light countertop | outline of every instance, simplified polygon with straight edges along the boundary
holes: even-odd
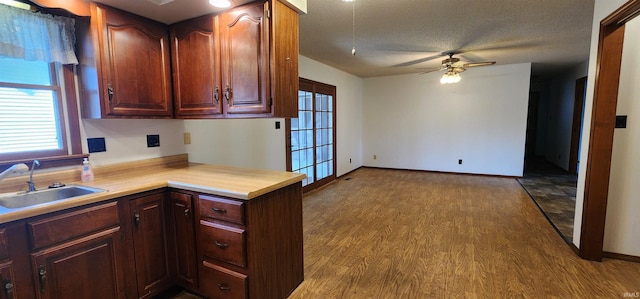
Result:
[[[305,178],[304,174],[280,171],[252,169],[204,164],[190,164],[183,167],[178,167],[154,169],[147,171],[143,169],[130,169],[103,175],[96,173],[96,180],[87,183],[77,182],[64,182],[68,185],[74,184],[98,188],[106,191],[19,209],[7,209],[0,206],[0,224],[12,221],[98,202],[147,191],[168,187],[228,197],[243,200],[250,200],[264,194],[301,181]]]

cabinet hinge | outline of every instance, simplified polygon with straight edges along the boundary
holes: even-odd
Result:
[[[268,8],[267,10],[266,8],[265,13],[266,18],[271,18],[270,10]]]

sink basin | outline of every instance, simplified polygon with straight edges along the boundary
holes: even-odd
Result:
[[[0,206],[10,209],[17,209],[67,199],[71,198],[106,191],[101,189],[83,186],[73,185],[58,188],[46,189],[30,192],[25,192],[6,194],[0,194]]]

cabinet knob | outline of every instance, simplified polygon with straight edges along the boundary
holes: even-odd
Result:
[[[46,271],[44,267],[44,265],[41,265],[40,264],[38,273],[40,282],[40,290],[42,293],[46,292]]]
[[[13,291],[14,286],[13,285],[10,279],[6,279],[5,281],[4,279],[4,286],[6,297],[10,299],[14,298]]]
[[[134,212],[134,223],[136,228],[138,228],[140,223],[140,216],[138,212],[136,212],[138,211]]]
[[[214,98],[217,104],[219,101],[219,93],[220,91],[218,86],[216,86],[214,92]]]
[[[190,210],[191,209],[187,208],[184,210],[184,214],[188,221],[189,218],[189,214]]]

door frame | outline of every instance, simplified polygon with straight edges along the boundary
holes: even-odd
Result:
[[[596,64],[593,106],[588,156],[587,160],[580,243],[578,253],[581,258],[589,260],[602,261],[604,234],[612,155],[615,122],[624,36],[626,22],[637,16],[640,11],[640,0],[630,0],[600,22],[598,49]]]
[[[312,86],[312,93],[321,92],[327,92],[324,94],[330,94],[333,96],[332,117],[332,129],[333,145],[332,149],[333,153],[333,174],[329,176],[319,180],[316,179],[313,183],[303,187],[303,193],[309,192],[335,180],[337,177],[337,129],[336,125],[337,123],[336,86],[299,77],[299,86],[298,91],[302,89],[303,86]],[[292,149],[291,136],[291,119],[287,118],[285,121],[285,130],[286,139],[285,137],[286,160],[286,171],[292,171],[292,154],[291,147]],[[316,153],[315,149],[316,145],[315,140],[316,140],[314,131],[314,166],[315,164],[315,157]],[[314,130],[315,132],[315,112],[314,115]]]
[[[575,175],[578,169],[580,145],[580,138],[582,130],[583,114],[586,91],[587,78],[586,76],[576,80],[575,86],[573,115],[570,147],[569,168],[568,170],[570,174]]]

